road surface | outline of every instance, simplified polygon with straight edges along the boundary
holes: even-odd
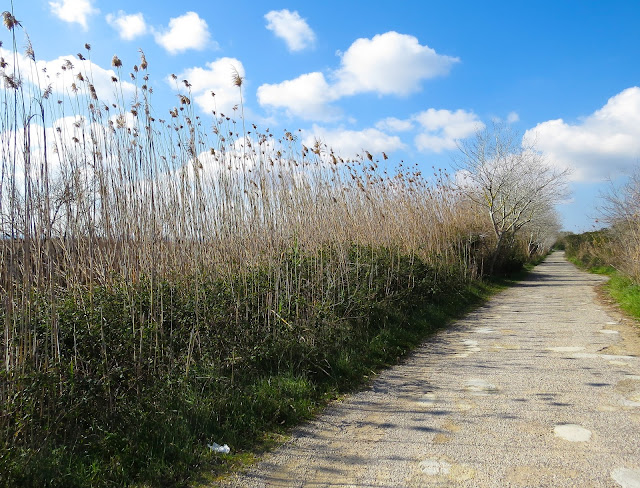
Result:
[[[640,487],[640,330],[597,296],[596,286],[604,279],[578,270],[557,251],[536,269],[528,279],[496,296],[489,303],[434,336],[401,365],[382,372],[370,388],[329,407],[318,419],[295,430],[292,439],[242,474],[232,476],[223,486],[258,487],[508,487]]]

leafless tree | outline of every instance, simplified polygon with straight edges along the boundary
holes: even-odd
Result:
[[[527,249],[530,256],[537,252],[545,253],[553,246],[561,232],[561,226],[558,215],[553,206],[549,205],[547,208],[541,207],[534,218],[527,224],[522,229],[523,236],[526,240]]]
[[[547,163],[543,155],[533,147],[523,146],[517,134],[503,125],[495,124],[490,127],[477,132],[474,138],[459,143],[460,154],[455,162],[457,167],[459,184],[467,196],[488,214],[495,237],[495,241],[489,267],[491,273],[508,237],[514,237],[525,226],[548,215],[553,210],[553,206],[567,196],[567,170],[560,170]]]
[[[640,169],[637,169],[624,185],[618,188],[612,187],[604,197],[604,204],[601,210],[603,214],[603,219],[610,227],[615,243],[615,253],[618,259],[616,265],[640,284]]]

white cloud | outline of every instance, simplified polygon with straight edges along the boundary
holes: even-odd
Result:
[[[353,130],[345,130],[341,128],[333,129],[327,129],[314,124],[311,130],[304,131],[303,143],[312,148],[317,138],[331,148],[339,155],[344,158],[352,158],[366,150],[373,154],[378,154],[382,152],[391,152],[395,150],[402,149],[404,145],[398,136],[392,136],[374,128],[367,128],[359,131]]]
[[[438,110],[431,108],[411,117],[420,124],[423,130],[415,139],[415,143],[417,148],[422,151],[428,151],[439,152],[446,150],[455,149],[458,140],[466,138],[473,134],[478,130],[484,128],[484,124],[480,121],[475,113],[465,111],[460,109],[454,112],[447,110]]]
[[[391,31],[386,33],[377,35],[371,39],[361,38],[356,40],[342,56],[341,68],[335,73],[338,91],[345,96],[366,92],[372,92],[384,95],[391,94],[403,96],[421,90],[421,81],[447,74],[455,63],[460,61],[456,58],[437,54],[431,47],[421,45],[416,37]]]
[[[263,85],[258,88],[258,100],[261,105],[287,109],[288,115],[295,115],[308,120],[328,120],[336,117],[338,111],[329,104],[343,97],[371,91],[380,95],[394,95],[403,96],[420,90],[422,81],[434,77],[447,74],[454,63],[459,62],[458,58],[440,55],[427,46],[422,46],[415,37],[394,32],[377,35],[370,39],[357,39],[342,56],[339,69],[330,72],[327,79],[323,73],[317,72],[302,75],[294,79],[271,85]]]
[[[107,23],[117,30],[121,39],[128,40],[132,40],[147,33],[148,29],[142,13],[128,14],[121,10],[116,14],[118,15],[108,14],[106,18]]]
[[[88,84],[77,80],[78,73],[82,73],[85,77],[95,88],[98,98],[104,101],[113,100],[115,96],[116,90],[112,77],[117,77],[117,73],[110,69],[105,69],[98,65],[88,60],[80,61],[74,56],[62,56],[54,60],[46,62],[38,61],[38,66],[41,72],[44,66],[48,74],[55,76],[54,80],[53,87],[56,92],[68,91],[71,84],[75,82],[81,93],[88,93]],[[126,81],[120,80],[119,82],[125,96],[133,94],[135,90],[134,85]],[[65,65],[74,67],[65,71],[60,68]]]
[[[301,18],[297,11],[291,12],[286,9],[278,11],[273,10],[267,13],[264,17],[268,22],[266,28],[274,32],[277,37],[283,39],[286,43],[289,51],[299,51],[304,49],[313,45],[315,41],[315,35],[312,29],[310,28],[305,19]]]
[[[169,28],[161,32],[156,32],[155,35],[156,42],[164,48],[171,54],[176,54],[190,49],[203,50],[210,41],[210,35],[206,21],[200,17],[197,13],[191,11],[181,16],[170,19]]]
[[[337,98],[321,72],[313,72],[301,76],[292,80],[288,80],[278,84],[262,84],[257,91],[257,98],[261,106],[266,106],[285,109],[289,115],[294,115],[306,120],[333,120],[339,115],[339,110],[329,104]]]
[[[524,144],[533,144],[546,155],[550,162],[560,167],[573,169],[572,178],[577,181],[599,181],[631,171],[640,162],[640,87],[631,87],[610,98],[602,108],[574,124],[568,123],[561,119],[546,121],[527,131],[522,139]]]
[[[241,62],[235,58],[224,57],[206,64],[206,68],[196,67],[188,69],[178,75],[178,81],[182,90],[182,80],[187,80],[191,85],[191,90],[195,101],[202,110],[209,113],[215,110],[218,114],[222,113],[231,116],[233,107],[240,103],[240,96],[238,87],[234,85],[232,79],[235,69],[241,78],[245,78],[245,69]],[[173,85],[174,81],[169,78],[169,82]],[[211,96],[212,91],[216,96]]]
[[[517,122],[520,120],[519,114],[517,112],[513,111],[507,115],[507,121],[509,124]]]
[[[115,99],[115,85],[111,78],[119,75],[111,69],[106,69],[88,60],[80,61],[76,56],[65,55],[49,61],[38,59],[35,63],[30,59],[18,54],[16,58],[17,66],[9,65],[4,69],[8,75],[19,73],[23,82],[38,86],[43,91],[50,87],[55,94],[65,94],[72,91],[72,83],[76,86],[79,94],[89,94],[89,84],[93,85],[99,99],[104,102]],[[122,89],[122,93],[126,97],[134,93],[136,87],[128,81],[119,80],[118,90]],[[0,56],[13,61],[13,53],[0,47]],[[77,78],[80,73],[86,81],[81,81]]]
[[[393,117],[388,117],[376,123],[376,128],[377,128],[383,131],[396,132],[402,132],[412,130],[414,127],[412,120],[403,120]]]
[[[99,13],[99,10],[93,7],[92,0],[62,0],[60,1],[50,1],[49,5],[52,13],[63,21],[71,23],[77,23],[81,25],[85,31],[88,29],[88,16]]]

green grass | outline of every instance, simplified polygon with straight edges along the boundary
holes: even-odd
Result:
[[[343,348],[334,359],[329,361],[327,366],[333,373],[313,387],[308,382],[303,390],[307,396],[297,400],[307,408],[277,425],[262,433],[253,442],[237,452],[214,459],[206,468],[208,475],[202,477],[194,486],[203,486],[224,476],[230,472],[244,467],[256,461],[261,453],[278,445],[287,438],[288,428],[303,420],[319,413],[328,402],[368,385],[379,371],[397,363],[434,333],[484,303],[491,297],[524,278],[536,266],[532,263],[516,274],[471,283],[464,286],[448,290],[437,303],[426,303],[409,315],[397,314],[392,318],[388,326],[372,335],[370,339],[348,348]],[[272,412],[287,409],[290,402],[287,395],[280,397],[269,381],[262,381],[261,392],[268,400],[268,410]]]
[[[618,302],[621,308],[635,318],[640,319],[640,286],[636,284],[629,278],[617,272],[611,274],[611,278],[607,284],[606,287],[611,296]]]
[[[267,301],[269,273],[260,269],[231,283],[204,277],[149,286],[143,279],[135,286],[94,287],[77,296],[64,294],[58,297],[56,315],[64,352],[59,365],[45,373],[28,369],[10,379],[19,384],[0,423],[0,486],[183,486],[195,482],[202,472],[214,477],[251,461],[291,427],[313,416],[328,401],[363,386],[381,369],[397,362],[428,336],[511,283],[506,277],[481,282],[462,278],[459,269],[431,266],[416,256],[403,256],[385,249],[354,249],[352,261],[362,265],[350,267],[344,281],[330,289],[329,305],[314,295],[317,257],[292,254],[301,284],[294,309],[279,308],[277,319],[269,323]],[[47,296],[33,296],[29,318],[34,332],[47,337],[51,310]],[[197,346],[192,348],[190,371],[185,375],[186,352],[195,322],[199,322]],[[215,442],[231,446],[230,455],[214,455],[206,445]],[[237,307],[229,288],[245,290],[241,313],[232,313]],[[161,314],[149,307],[151,292],[157,302],[169,305]],[[330,266],[331,252],[322,255]]]
[[[580,268],[595,274],[610,276],[610,278],[605,287],[610,296],[616,301],[623,310],[635,318],[640,319],[640,286],[628,277],[612,266],[608,265],[601,265],[589,266],[579,259],[570,255],[567,259]]]
[[[593,274],[606,275],[610,276],[618,272],[613,266],[607,265],[603,265],[589,266],[584,263],[578,259],[574,257],[567,257],[568,261],[580,268],[588,271]]]
[[[329,306],[314,295],[315,256],[292,255],[302,283],[294,310],[280,309],[276,319],[269,326],[267,300],[259,285],[270,278],[261,268],[233,283],[199,277],[197,287],[177,281],[151,287],[143,279],[136,286],[94,287],[78,297],[60,295],[56,311],[65,353],[58,367],[46,373],[27,370],[12,379],[21,385],[2,421],[0,444],[0,486],[98,486],[183,486],[214,478],[253,461],[264,450],[274,445],[291,427],[314,416],[329,401],[366,385],[380,370],[396,363],[433,333],[527,274],[530,265],[513,274],[474,282],[461,277],[460,269],[431,266],[416,256],[402,256],[385,249],[354,249],[353,261],[367,266],[352,267],[343,284],[336,284]],[[51,310],[46,297],[33,296],[31,316],[35,333],[47,335]],[[184,370],[189,338],[197,320],[199,336],[188,375]],[[246,289],[242,313],[229,314],[237,305],[229,292],[230,287]],[[206,446],[211,443],[228,444],[232,451],[227,455],[214,454]],[[152,291],[156,301],[172,305],[159,315],[148,306]],[[139,317],[135,330],[131,327],[133,317]],[[331,253],[323,253],[323,259],[331,260]]]

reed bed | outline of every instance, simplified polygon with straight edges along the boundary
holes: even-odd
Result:
[[[92,67],[90,46],[60,65],[58,74],[42,72],[27,38],[27,50],[19,50],[21,26],[10,12],[3,13],[11,47],[3,48],[0,135],[0,290],[2,326],[0,388],[0,481],[8,485],[67,486],[181,483],[193,467],[207,458],[206,443],[216,438],[240,450],[275,425],[306,417],[314,409],[309,391],[322,392],[324,383],[341,384],[352,374],[364,344],[386,361],[390,353],[373,347],[395,327],[405,327],[407,315],[429,303],[454,303],[481,273],[488,248],[487,219],[442,171],[426,177],[414,166],[389,170],[385,156],[368,153],[346,160],[319,141],[306,147],[299,132],[262,130],[242,118],[242,77],[230,74],[230,82],[238,86],[238,106],[232,114],[214,113],[203,119],[196,113],[188,81],[176,80],[176,105],[156,113],[145,55],[129,72],[114,56],[112,85],[106,96]]]

